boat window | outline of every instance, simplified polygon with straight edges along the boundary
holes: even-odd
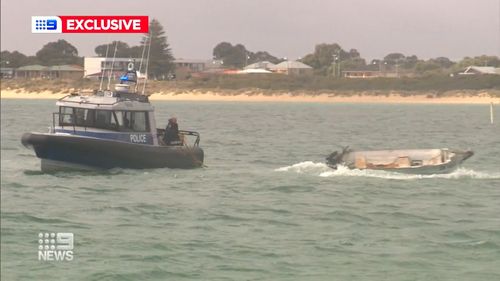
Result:
[[[115,111],[115,115],[118,122],[119,127],[120,131],[132,131],[131,124],[130,119],[131,121],[131,112],[123,111]]]
[[[118,120],[118,124],[121,131],[127,131],[144,132],[149,131],[149,125],[147,117],[147,112],[131,111],[115,111],[116,119]]]
[[[76,125],[76,126],[100,128],[102,129],[122,131],[147,132],[149,131],[149,122],[147,112],[139,111],[120,111],[102,110],[68,107],[60,106],[59,123],[60,126]]]
[[[80,126],[85,126],[86,124],[87,110],[82,108],[74,108],[75,121],[75,125]]]
[[[91,127],[94,126],[95,120],[95,109],[87,109],[85,115],[85,126]]]
[[[148,123],[147,116],[146,112],[130,112],[132,113],[131,118],[131,127],[133,131],[139,132],[143,132],[148,131],[149,124]]]
[[[116,121],[114,118],[113,112],[109,110],[96,110],[95,120],[94,127],[99,128],[105,129],[116,130],[117,128]]]
[[[60,107],[59,121],[59,125],[61,126],[68,125],[73,125],[73,108],[71,107]]]
[[[95,111],[94,109],[74,108],[75,120],[75,125],[78,126],[86,127],[90,127],[94,126],[95,118]]]
[[[124,126],[123,114],[122,111],[114,111],[115,116],[118,123],[117,122],[119,129],[120,127],[120,131]]]

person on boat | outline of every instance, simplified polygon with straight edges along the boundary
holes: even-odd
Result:
[[[174,116],[168,120],[168,123],[165,130],[164,140],[167,145],[181,145],[182,143],[179,136],[179,132],[177,120]]]
[[[130,127],[130,123],[129,119],[125,116],[123,116],[123,127],[127,129],[131,128]]]

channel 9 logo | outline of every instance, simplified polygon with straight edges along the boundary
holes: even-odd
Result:
[[[55,16],[33,16],[32,19],[32,33],[62,33],[62,23],[60,18]]]
[[[31,21],[32,33],[148,33],[149,29],[149,20],[148,16],[80,16],[33,16]]]
[[[73,233],[44,233],[42,232],[38,234],[38,261],[72,261],[73,259],[74,237]]]

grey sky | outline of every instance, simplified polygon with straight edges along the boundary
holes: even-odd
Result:
[[[243,43],[250,51],[267,51],[278,57],[298,58],[312,52],[316,43],[338,43],[345,49],[356,48],[365,59],[382,57],[391,52],[401,52],[407,55],[416,55],[420,58],[444,56],[454,59],[485,54],[500,56],[500,0],[314,0],[145,0],[141,1],[135,0],[1,0],[1,50],[18,50],[31,56],[48,42],[63,38],[78,48],[80,55],[94,55],[94,46],[116,40],[121,40],[133,45],[138,44],[142,36],[129,34],[32,34],[30,25],[32,15],[146,15],[158,19],[165,28],[174,56],[178,58],[211,58],[213,47],[220,42]]]

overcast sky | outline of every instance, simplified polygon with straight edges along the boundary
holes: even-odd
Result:
[[[77,47],[80,55],[92,56],[96,45],[118,40],[134,45],[139,43],[141,36],[137,34],[95,34],[31,34],[31,16],[70,15],[146,15],[158,19],[165,28],[174,56],[180,58],[207,59],[212,57],[213,46],[222,41],[244,44],[249,51],[267,51],[278,57],[297,58],[312,52],[316,43],[338,43],[346,50],[356,48],[365,59],[380,58],[391,52],[401,52],[407,55],[416,55],[420,58],[429,58],[445,56],[455,60],[467,56],[474,56],[483,54],[500,56],[500,0],[196,0],[9,0],[1,0],[1,50],[17,50],[32,56],[46,43],[62,38]]]

